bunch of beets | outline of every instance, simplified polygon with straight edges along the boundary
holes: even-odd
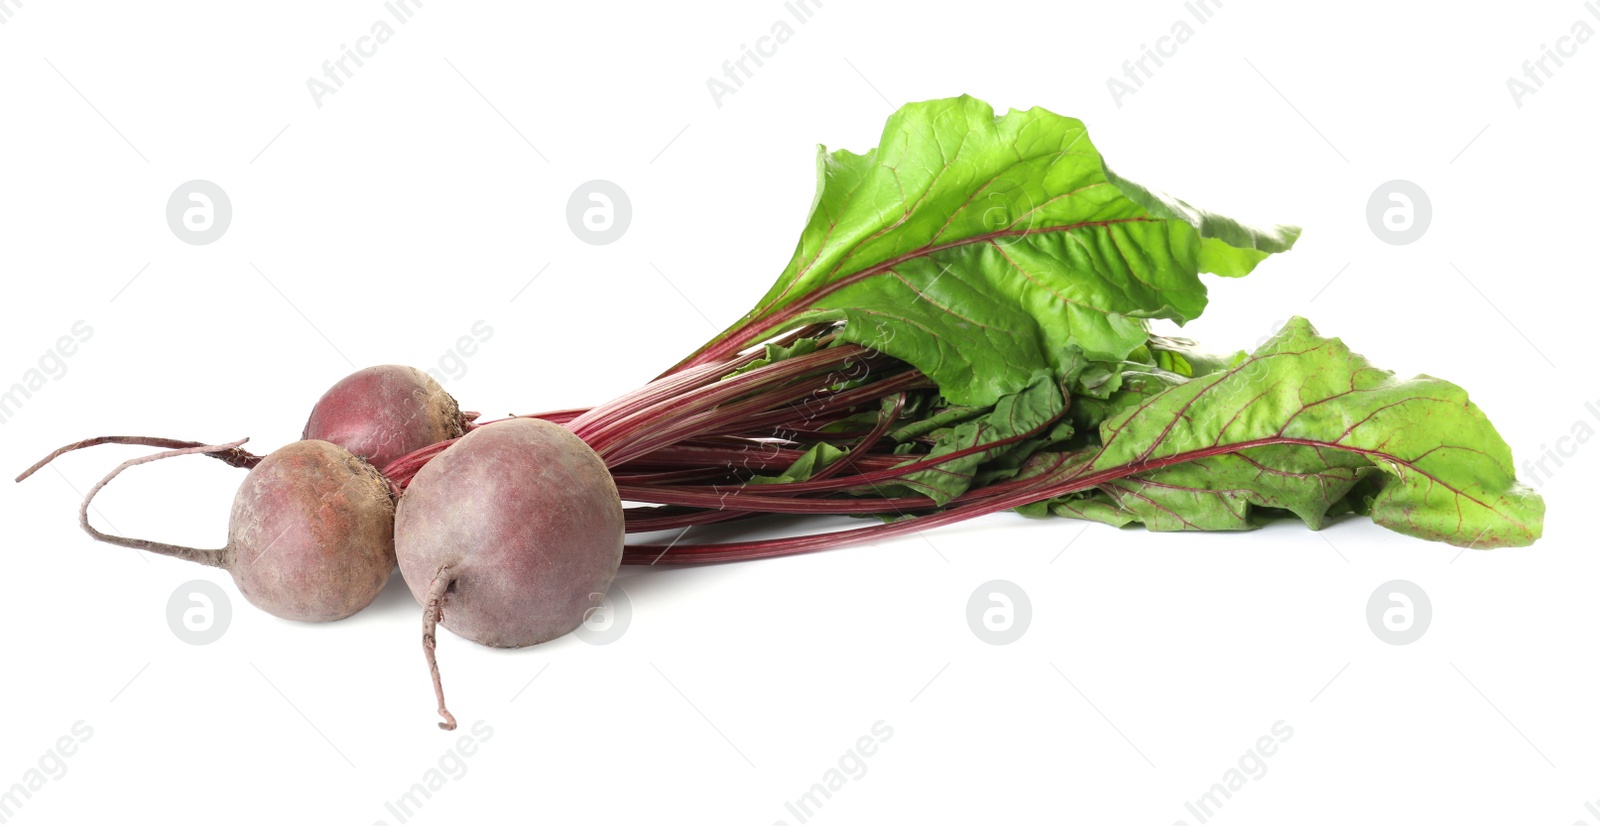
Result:
[[[1315,528],[1351,512],[1405,534],[1480,548],[1527,544],[1539,537],[1543,501],[1516,481],[1509,449],[1459,387],[1427,377],[1399,381],[1297,318],[1253,353],[1218,356],[1150,331],[1147,319],[1191,320],[1206,306],[1202,272],[1237,278],[1296,241],[1298,228],[1255,229],[1129,182],[1108,169],[1079,122],[1037,108],[996,117],[987,104],[964,97],[908,105],[892,117],[875,151],[818,153],[819,192],[789,268],[750,314],[650,383],[602,406],[480,422],[422,370],[399,366],[367,367],[338,382],[314,405],[301,440],[259,457],[241,446],[143,437],[100,437],[62,447],[23,474],[19,481],[66,452],[105,443],[159,447],[163,451],[122,463],[87,493],[79,523],[96,539],[227,569],[249,602],[281,618],[320,623],[349,617],[373,601],[397,567],[423,611],[423,645],[445,729],[452,728],[434,654],[437,624],[483,645],[522,648],[570,633],[599,605],[621,565],[695,564],[776,557],[871,541],[1007,510],[1169,530],[1241,530],[1289,513]],[[89,524],[90,502],[116,476],[137,463],[201,453],[249,471],[232,505],[227,546],[204,550],[106,534]],[[694,528],[775,514],[857,515],[875,520],[858,528],[707,544],[683,541]],[[627,544],[626,535],[666,531],[671,544]]]

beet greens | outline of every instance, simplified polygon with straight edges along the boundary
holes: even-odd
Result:
[[[1243,530],[1274,514],[1293,514],[1315,529],[1336,515],[1359,512],[1398,532],[1477,548],[1529,544],[1539,536],[1544,503],[1514,478],[1509,449],[1461,388],[1429,377],[1401,382],[1297,318],[1253,354],[1210,355],[1186,341],[1151,334],[1146,319],[1191,320],[1206,307],[1202,272],[1238,278],[1298,238],[1297,227],[1257,229],[1134,184],[1108,169],[1079,121],[1036,109],[998,116],[983,102],[965,97],[908,105],[889,119],[877,150],[818,154],[819,192],[791,262],[756,308],[652,383],[598,408],[537,416],[567,425],[605,460],[625,501],[629,533],[679,529],[776,513],[876,515],[889,524],[794,538],[710,545],[629,546],[624,564],[729,561],[824,549],[1010,509],[1163,530]],[[386,471],[401,487],[442,445],[399,459]]]

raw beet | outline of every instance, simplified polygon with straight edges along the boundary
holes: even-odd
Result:
[[[139,464],[186,454],[241,455],[240,442],[216,446],[201,445],[154,454],[125,462],[92,488],[80,508],[80,524],[87,533],[101,541],[179,558],[228,570],[248,602],[283,619],[318,622],[344,619],[370,604],[383,589],[395,565],[393,538],[394,502],[387,481],[375,468],[341,447],[325,441],[309,440],[293,443],[256,461],[236,494],[230,516],[228,545],[218,549],[202,549],[102,533],[90,524],[89,515],[94,497],[124,470]]]
[[[271,453],[249,473],[236,495],[230,516],[228,567],[243,595],[253,604],[287,620],[326,621],[349,617],[372,602],[385,586],[395,566],[393,535],[394,502],[387,483],[372,465],[333,443],[306,439]]]
[[[471,417],[463,415],[455,399],[427,373],[408,366],[384,365],[362,369],[337,382],[316,403],[303,432],[302,439],[319,439],[340,445],[381,470],[395,459],[432,444],[462,436]]]
[[[476,428],[421,468],[401,498],[396,514],[396,550],[402,574],[416,599],[425,607],[424,643],[437,688],[437,667],[433,664],[434,622],[440,622],[458,635],[492,647],[520,647],[540,643],[573,631],[604,596],[621,562],[624,533],[623,511],[614,482],[602,460],[582,441],[562,426],[538,419],[511,419]],[[440,712],[453,728],[440,692]]]

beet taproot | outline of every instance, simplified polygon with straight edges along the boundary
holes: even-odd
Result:
[[[383,365],[358,370],[333,385],[314,406],[302,434],[302,439],[327,441],[341,446],[380,469],[398,458],[419,449],[463,435],[473,415],[463,414],[456,400],[430,375],[415,368],[399,365]]]
[[[445,707],[434,654],[436,623],[471,641],[495,647],[523,647],[551,640],[575,629],[604,596],[619,567],[623,551],[624,517],[617,489],[603,461],[583,441],[562,426],[538,419],[510,419],[476,428],[422,467],[399,500],[396,516],[396,551],[402,575],[424,611],[424,646],[447,730],[455,722]]]
[[[228,545],[217,549],[201,549],[102,533],[88,522],[93,497],[125,470],[138,464],[193,453],[213,454],[238,448],[243,442],[214,446],[196,446],[154,454],[123,463],[90,490],[80,509],[80,526],[97,540],[227,569],[248,602],[283,619],[318,622],[347,618],[371,603],[384,587],[395,566],[393,534],[394,502],[388,483],[374,467],[343,448],[325,441],[308,440],[292,443],[258,460],[235,495],[230,516]]]

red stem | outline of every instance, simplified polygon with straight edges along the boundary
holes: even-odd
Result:
[[[1075,466],[1079,468],[1063,478],[1057,474],[1079,454],[1063,454],[1055,467],[1037,477],[989,487],[977,492],[971,505],[959,505],[937,513],[883,525],[779,539],[706,545],[634,546],[625,549],[623,565],[686,564],[748,560],[811,552],[867,541],[873,541],[953,523],[1084,490],[1125,477],[1199,459],[1270,445],[1300,445],[1350,451],[1370,455],[1381,455],[1378,451],[1356,450],[1346,446],[1312,440],[1283,437],[1269,437],[1226,445],[1216,445],[1156,459],[1130,463],[1083,475],[1083,470],[1093,466],[1092,459]]]

